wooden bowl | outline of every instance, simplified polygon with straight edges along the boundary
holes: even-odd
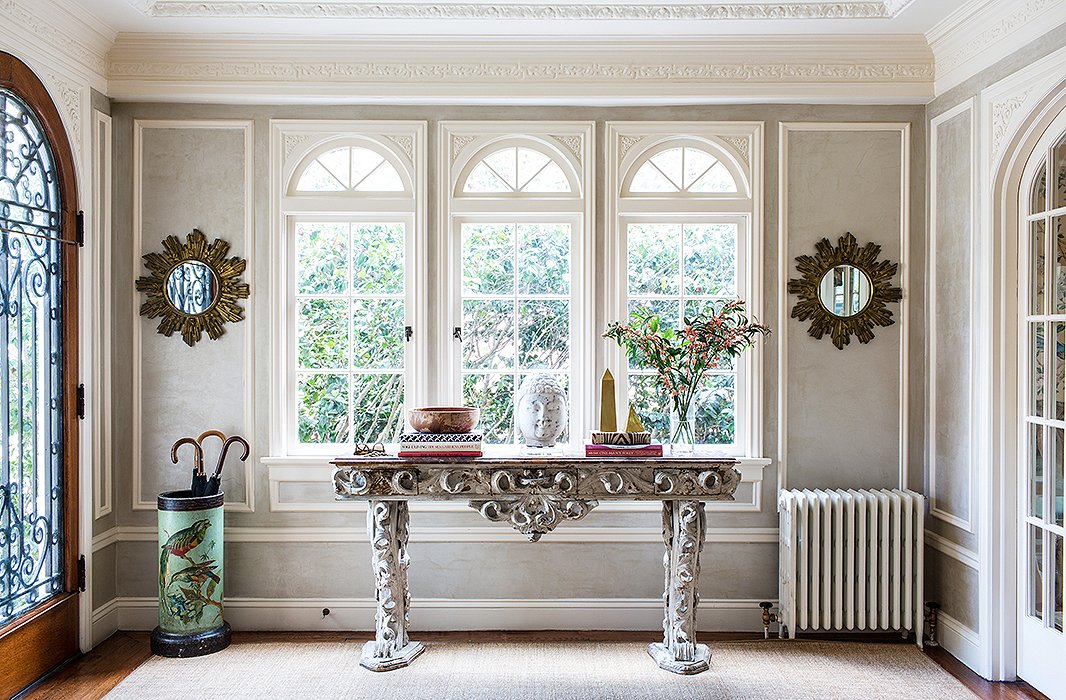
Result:
[[[469,433],[476,427],[480,419],[480,409],[467,407],[422,407],[409,410],[408,419],[412,428],[418,432],[438,434],[447,433]]]

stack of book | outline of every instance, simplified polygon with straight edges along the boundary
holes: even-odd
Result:
[[[400,437],[398,456],[402,458],[435,457],[482,457],[482,433],[442,433],[438,434],[424,433],[405,433]]]
[[[661,457],[663,453],[662,444],[657,442],[640,445],[626,445],[598,444],[587,442],[585,446],[585,456],[599,458],[640,458]]]

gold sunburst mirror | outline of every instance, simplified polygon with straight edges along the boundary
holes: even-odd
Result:
[[[140,314],[149,318],[162,317],[156,331],[168,337],[179,330],[184,341],[190,347],[199,341],[205,329],[210,339],[217,339],[225,333],[224,324],[243,321],[243,309],[235,302],[250,297],[249,284],[240,282],[240,275],[246,270],[246,259],[226,256],[231,246],[219,238],[209,244],[201,231],[194,229],[183,242],[176,236],[168,236],[163,242],[163,253],[147,253],[143,258],[150,275],[139,277],[135,288],[146,293],[146,299],[140,307]]]
[[[796,257],[796,267],[801,278],[788,280],[788,291],[799,296],[790,316],[801,321],[811,320],[809,335],[819,340],[828,333],[837,349],[844,349],[853,333],[861,343],[869,343],[874,337],[874,326],[887,327],[894,324],[893,314],[887,305],[902,300],[902,289],[891,285],[899,264],[884,260],[877,260],[881,246],[871,242],[860,248],[854,236],[849,232],[839,238],[835,247],[827,237],[816,243],[816,254]]]

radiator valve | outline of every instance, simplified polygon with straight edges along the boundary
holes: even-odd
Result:
[[[769,628],[771,623],[780,622],[778,615],[771,611],[773,607],[772,602],[762,601],[759,605],[762,609],[762,621],[764,629],[764,639],[769,639]]]
[[[938,612],[941,607],[941,603],[935,602],[926,602],[925,622],[927,623],[928,631],[926,639],[924,643],[926,646],[935,647],[939,646],[936,636],[937,634]]]

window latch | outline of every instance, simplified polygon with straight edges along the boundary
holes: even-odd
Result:
[[[406,341],[409,342],[411,341],[413,334],[413,330],[412,326],[407,325],[409,326],[405,326],[404,332]]]
[[[462,331],[461,327],[453,327],[453,338],[461,342],[462,342]]]

